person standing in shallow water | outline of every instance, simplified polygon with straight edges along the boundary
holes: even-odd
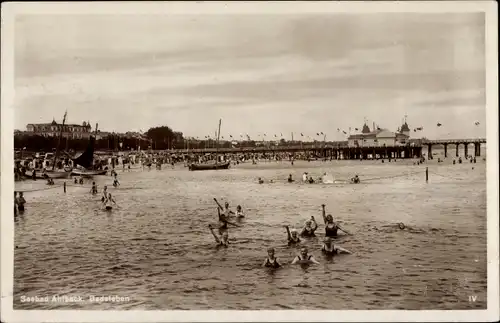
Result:
[[[351,254],[353,253],[345,249],[334,245],[331,237],[325,237],[323,245],[321,251],[326,255],[331,256],[341,254]]]
[[[15,190],[14,195],[14,216],[17,216],[18,214],[18,206],[17,193]]]
[[[18,211],[21,213],[23,213],[25,210],[24,204],[25,206],[26,202],[26,201],[23,196],[23,192],[21,192],[20,191],[19,196],[17,199],[17,203]]]
[[[312,215],[311,220],[306,221],[305,226],[301,232],[300,236],[303,237],[313,237],[315,236],[315,232],[318,226],[317,225],[313,216]],[[314,226],[311,225],[315,224],[314,225]]]
[[[300,251],[300,254],[295,257],[291,264],[320,264],[314,257],[314,256],[308,253],[308,251],[307,247],[303,246]]]
[[[280,268],[281,266],[281,265],[278,261],[278,260],[275,256],[275,249],[271,247],[267,249],[268,256],[264,262],[262,266],[264,267],[271,268]]]
[[[297,230],[293,229],[291,230],[290,231],[289,226],[285,226],[287,232],[288,244],[290,246],[296,245],[300,243],[300,238],[299,238]]]
[[[322,204],[322,215],[324,220],[325,226],[325,237],[337,237],[338,233],[338,228],[337,224],[333,221],[333,218],[331,214],[326,215],[325,204]]]
[[[209,223],[209,226],[208,226],[216,242],[218,247],[228,247],[229,242],[228,239],[228,234],[227,230],[226,230],[222,232],[220,237],[216,234],[213,227]]]

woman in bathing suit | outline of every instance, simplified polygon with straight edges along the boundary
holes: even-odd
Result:
[[[228,247],[229,242],[228,241],[228,234],[227,230],[222,232],[220,237],[218,237],[214,231],[213,227],[210,225],[209,224],[209,228],[211,232],[214,237],[217,244],[217,246],[224,247]]]
[[[308,250],[307,247],[303,246],[301,249],[300,254],[293,259],[292,264],[319,264],[319,262],[315,259],[313,255],[308,254]]]
[[[333,218],[331,214],[326,215],[325,206],[323,203],[322,208],[322,215],[324,220],[325,226],[325,236],[328,237],[337,237],[338,233],[338,228],[337,224],[333,221]]]
[[[288,241],[288,245],[290,246],[298,244],[301,241],[298,235],[297,230],[294,229],[290,230],[288,226],[285,226],[285,227],[287,231]]]
[[[268,256],[264,262],[263,265],[263,267],[274,268],[280,268],[281,266],[281,265],[278,261],[278,260],[275,256],[275,249],[271,247],[267,249]]]
[[[324,254],[332,256],[334,255],[343,254],[351,254],[353,253],[345,249],[334,245],[331,237],[325,237],[324,243],[321,250]]]
[[[311,220],[306,221],[305,226],[301,232],[300,236],[303,237],[314,237],[315,235],[315,231],[317,228],[318,227],[313,216],[312,215]],[[314,227],[311,225],[314,224]]]

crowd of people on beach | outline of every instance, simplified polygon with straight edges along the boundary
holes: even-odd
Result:
[[[287,225],[284,226],[287,233],[287,241],[289,247],[300,247],[300,252],[291,262],[291,264],[320,264],[309,251],[306,246],[301,245],[302,239],[312,238],[316,236],[315,232],[319,228],[313,215],[311,219],[306,221],[300,233],[295,229],[291,228]],[[214,199],[217,204],[218,220],[218,231],[210,223],[209,228],[216,242],[217,247],[226,247],[230,244],[229,239],[229,229],[228,225],[239,227],[241,226],[231,221],[232,217],[237,219],[245,217],[242,211],[242,207],[238,205],[235,212],[232,211],[228,202],[222,207],[218,201]],[[322,215],[325,227],[325,237],[320,251],[327,256],[332,256],[342,254],[352,254],[352,252],[337,245],[332,241],[339,236],[339,230],[349,235],[351,234],[338,225],[331,214],[326,215],[326,207],[323,203],[322,208]],[[263,264],[264,267],[277,268],[284,266],[278,259],[275,254],[275,248],[269,247],[267,250],[267,256]]]

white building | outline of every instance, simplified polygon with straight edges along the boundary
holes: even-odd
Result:
[[[371,131],[365,123],[362,130],[361,134],[354,134],[348,137],[348,147],[386,147],[403,146],[409,143],[410,134],[410,130],[406,122],[402,126],[400,131],[396,132],[393,132],[387,129],[382,129],[378,128]]]
[[[81,139],[82,138],[89,138],[91,134],[91,126],[89,122],[84,121],[82,125],[73,124],[69,124],[61,125],[54,120],[50,123],[34,124],[29,124],[26,126],[27,130],[27,133],[34,135],[39,135],[47,137],[56,137],[60,134],[62,129],[62,137],[67,138]]]

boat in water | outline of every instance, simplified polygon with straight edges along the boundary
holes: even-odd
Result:
[[[208,163],[199,163],[197,164],[193,163],[188,166],[190,171],[207,170],[208,170],[229,169],[230,165],[230,164],[229,160],[225,162],[218,162],[210,164]]]
[[[216,156],[216,161],[211,163],[192,163],[188,165],[189,170],[192,171],[210,170],[229,169],[231,164],[230,161],[219,161],[218,149],[221,124],[221,120],[220,118],[217,136],[217,140],[216,149],[217,147]]]

